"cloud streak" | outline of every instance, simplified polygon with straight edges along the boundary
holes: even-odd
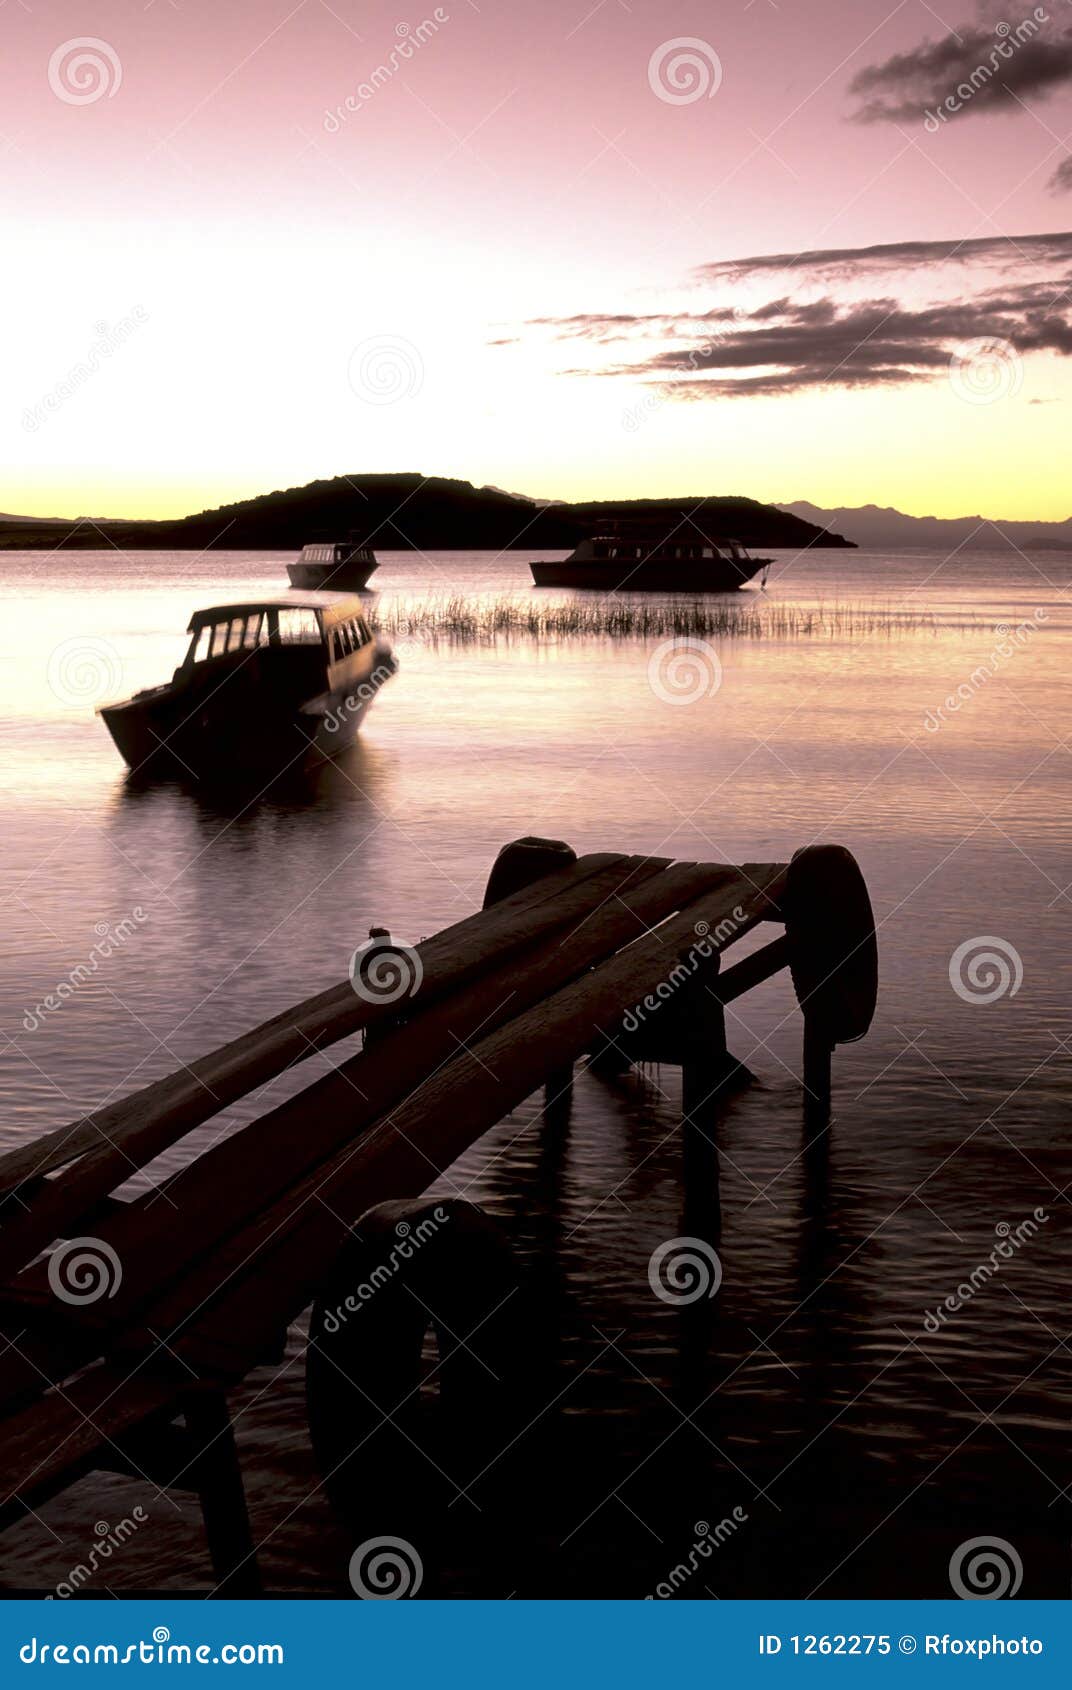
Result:
[[[1068,192],[1072,191],[1072,155],[1064,160],[1054,173],[1049,182],[1048,186],[1054,193]]]
[[[557,340],[592,347],[593,365],[564,374],[638,379],[658,386],[663,397],[690,401],[793,394],[817,388],[902,387],[943,377],[966,345],[986,340],[1022,357],[1033,352],[1072,357],[1072,233],[1055,233],[1010,240],[989,239],[970,242],[908,242],[893,246],[770,255],[701,267],[700,281],[725,291],[737,284],[749,298],[744,306],[720,298],[704,311],[586,314],[532,320],[527,327],[551,332]],[[760,303],[756,289],[791,271],[806,297],[781,289]],[[950,282],[949,265],[954,264],[955,297],[907,299],[904,294]],[[601,348],[616,347],[614,361],[600,359]],[[875,290],[874,279],[885,271],[886,286]]]
[[[698,268],[698,279],[708,282],[741,282],[773,272],[806,272],[809,276],[830,280],[854,279],[871,272],[901,272],[938,267],[945,264],[978,265],[1007,270],[1033,264],[1045,265],[1072,258],[1072,231],[1015,236],[995,236],[952,241],[911,241],[850,248],[835,248],[753,256],[731,261],[721,260]]]
[[[855,121],[867,123],[927,120],[928,128],[970,114],[1019,110],[1030,96],[1047,97],[1072,80],[1072,27],[1061,27],[1041,5],[1015,26],[1002,22],[992,30],[975,25],[965,27],[938,41],[925,40],[918,45],[858,72],[848,90],[862,102],[852,115]]]

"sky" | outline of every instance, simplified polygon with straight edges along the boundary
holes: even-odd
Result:
[[[1072,338],[1072,3],[980,0],[539,0],[415,0],[69,0],[5,0],[0,9],[0,196],[6,240],[2,511],[76,516],[170,516],[339,473],[422,470],[547,498],[728,494],[832,506],[877,503],[920,514],[1062,519],[1072,514],[1067,484]]]

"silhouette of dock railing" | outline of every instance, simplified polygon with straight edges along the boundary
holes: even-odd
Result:
[[[461,1154],[544,1084],[560,1106],[580,1057],[600,1071],[648,1060],[681,1064],[684,1141],[714,1142],[720,1099],[740,1074],[725,1046],[724,1006],[782,969],[790,968],[804,1019],[805,1120],[822,1128],[829,1113],[831,1050],[866,1031],[874,1008],[878,966],[870,904],[857,864],[840,846],[809,847],[788,864],[708,864],[605,853],[582,857],[557,841],[519,840],[498,855],[482,910],[411,949],[381,939],[359,955],[352,976],[184,1068],[78,1121],[0,1155],[0,1446],[4,1476],[3,1527],[95,1469],[114,1469],[199,1494],[219,1595],[256,1594],[256,1563],[226,1393],[282,1347],[288,1329],[324,1290],[361,1217],[376,1205],[419,1198]],[[112,1193],[201,1124],[309,1055],[363,1030],[363,1049],[128,1202]],[[785,931],[724,970],[722,954],[763,922]]]

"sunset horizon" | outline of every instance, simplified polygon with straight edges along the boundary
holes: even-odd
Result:
[[[803,498],[825,508],[873,503],[920,515],[1060,520],[1070,514],[1054,465],[1055,440],[1072,398],[1070,163],[1060,115],[1072,68],[1067,0],[1008,19],[988,0],[946,37],[923,0],[832,0],[818,30],[766,1],[712,20],[703,8],[557,0],[535,19],[519,8],[437,7],[407,21],[386,5],[238,4],[205,35],[201,6],[98,4],[90,33],[77,0],[46,10],[9,9],[5,21],[4,212],[21,261],[8,279],[18,336],[9,350],[8,464],[0,507],[20,515],[170,517],[339,473],[403,471],[407,466],[556,499],[741,492],[766,502]]]
[[[1031,509],[967,507],[952,501],[947,509],[925,502],[916,510],[907,503],[873,497],[818,499],[811,488],[799,490],[787,496],[758,494],[747,488],[721,486],[701,492],[670,485],[653,490],[639,489],[635,477],[594,488],[581,476],[571,491],[535,492],[481,478],[475,473],[416,470],[405,466],[366,470],[350,466],[296,480],[218,490],[214,500],[191,494],[192,503],[167,502],[167,496],[135,493],[122,509],[43,506],[32,508],[28,502],[0,513],[0,518],[7,516],[76,522],[136,520],[146,522],[175,520],[280,492],[293,491],[321,481],[357,478],[364,474],[456,480],[482,490],[504,491],[537,504],[586,502],[600,500],[625,502],[634,499],[703,501],[726,498],[747,498],[782,509],[803,502],[828,510],[876,509],[916,518],[949,521],[979,519],[988,523],[1015,522],[1061,523],[1072,519],[1072,496],[1063,506],[1058,499],[1047,513]]]
[[[441,1658],[483,1690],[645,1690],[675,1674],[860,1690],[1000,1676],[1000,1690],[1057,1690],[1072,1646],[1072,1180],[1072,692],[1072,0],[414,0],[0,0],[0,197],[7,243],[0,523],[0,907],[0,1456],[0,1637],[17,1666],[251,1666],[282,1684],[333,1684]],[[361,1604],[416,1599],[408,1615]]]

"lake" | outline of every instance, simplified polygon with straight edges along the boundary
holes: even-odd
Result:
[[[870,1036],[835,1053],[835,1116],[821,1157],[801,1156],[800,1021],[786,974],[732,1006],[729,1045],[757,1078],[729,1107],[722,1136],[722,1286],[715,1300],[675,1309],[650,1292],[648,1258],[682,1228],[676,1068],[577,1080],[568,1133],[547,1136],[534,1098],[460,1160],[438,1189],[463,1194],[502,1220],[532,1278],[547,1357],[546,1409],[532,1435],[542,1469],[562,1478],[528,1499],[505,1538],[461,1503],[441,1582],[445,1595],[645,1596],[727,1517],[734,1524],[676,1591],[685,1596],[946,1596],[959,1545],[998,1538],[1022,1569],[1022,1596],[1067,1596],[1070,1582],[1069,1142],[1072,1137],[1069,985],[1072,558],[1000,552],[779,555],[759,604],[889,609],[888,632],[708,641],[683,697],[649,641],[397,642],[402,668],[377,701],[357,746],[313,779],[255,800],[130,782],[93,706],[170,676],[195,607],[282,590],[286,559],[257,552],[7,554],[0,557],[4,928],[0,991],[0,1142],[12,1145],[151,1081],[339,978],[373,924],[413,942],[474,911],[498,847],[529,832],[603,849],[733,861],[782,859],[817,839],[847,844],[867,875],[879,928],[882,992]],[[281,1366],[259,1370],[236,1397],[238,1435],[268,1589],[347,1596],[348,1542],[319,1489],[305,1430],[300,1335]],[[7,1588],[53,1588],[93,1544],[96,1524],[147,1514],[91,1593],[207,1587],[197,1503],[114,1477],[84,1482],[0,1538],[0,1580]],[[386,554],[368,600],[372,620],[400,599],[527,592],[525,554]],[[1044,1216],[935,1331],[926,1320],[1023,1221]],[[153,1173],[267,1108],[295,1076],[208,1125]],[[41,1006],[103,937],[127,935],[57,1011]]]

